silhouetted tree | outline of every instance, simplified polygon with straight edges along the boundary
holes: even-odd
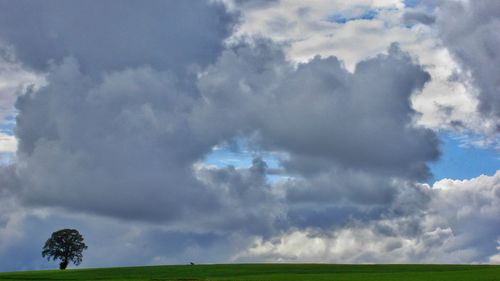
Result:
[[[73,229],[63,229],[52,233],[51,237],[47,240],[43,248],[42,255],[43,257],[47,257],[48,260],[57,260],[57,259],[61,260],[60,264],[60,269],[64,270],[71,261],[76,265],[79,265],[82,261],[82,251],[88,248],[83,241],[83,237],[77,230]]]

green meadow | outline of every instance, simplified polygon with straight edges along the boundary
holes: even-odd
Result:
[[[401,281],[405,280],[446,281],[500,281],[500,266],[488,265],[343,265],[321,264],[222,264],[220,265],[185,265],[109,268],[89,269],[70,269],[63,271],[57,270],[35,271],[0,273],[0,280],[103,280],[153,280],[157,281],[164,280],[213,280],[290,281],[311,281],[315,280],[350,281],[364,280],[377,281]]]

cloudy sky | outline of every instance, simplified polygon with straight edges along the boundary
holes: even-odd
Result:
[[[500,11],[500,1],[336,0],[297,1],[293,0],[127,1],[0,0],[0,271],[54,268],[58,264],[41,259],[41,247],[52,232],[61,228],[76,228],[83,234],[88,245],[81,267],[228,262],[432,263],[500,263]]]

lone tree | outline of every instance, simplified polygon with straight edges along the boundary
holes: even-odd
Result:
[[[48,260],[52,259],[53,260],[59,259],[61,261],[59,265],[61,270],[65,270],[69,263],[69,262],[73,262],[75,265],[79,265],[82,261],[82,251],[88,248],[83,241],[83,237],[77,230],[73,229],[63,229],[52,233],[51,237],[47,240],[43,248],[42,255],[43,257],[47,257]]]

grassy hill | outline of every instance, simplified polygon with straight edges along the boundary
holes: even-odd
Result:
[[[359,280],[380,281],[389,280],[393,281],[414,280],[437,281],[500,281],[500,266],[480,265],[341,265],[319,264],[224,264],[222,265],[198,265],[133,267],[90,269],[71,269],[64,271],[55,270],[0,273],[0,280],[102,280],[111,280],[115,281],[122,280],[185,280],[235,280],[272,281],[276,280],[285,281],[320,281],[324,280],[345,281],[355,281]]]

